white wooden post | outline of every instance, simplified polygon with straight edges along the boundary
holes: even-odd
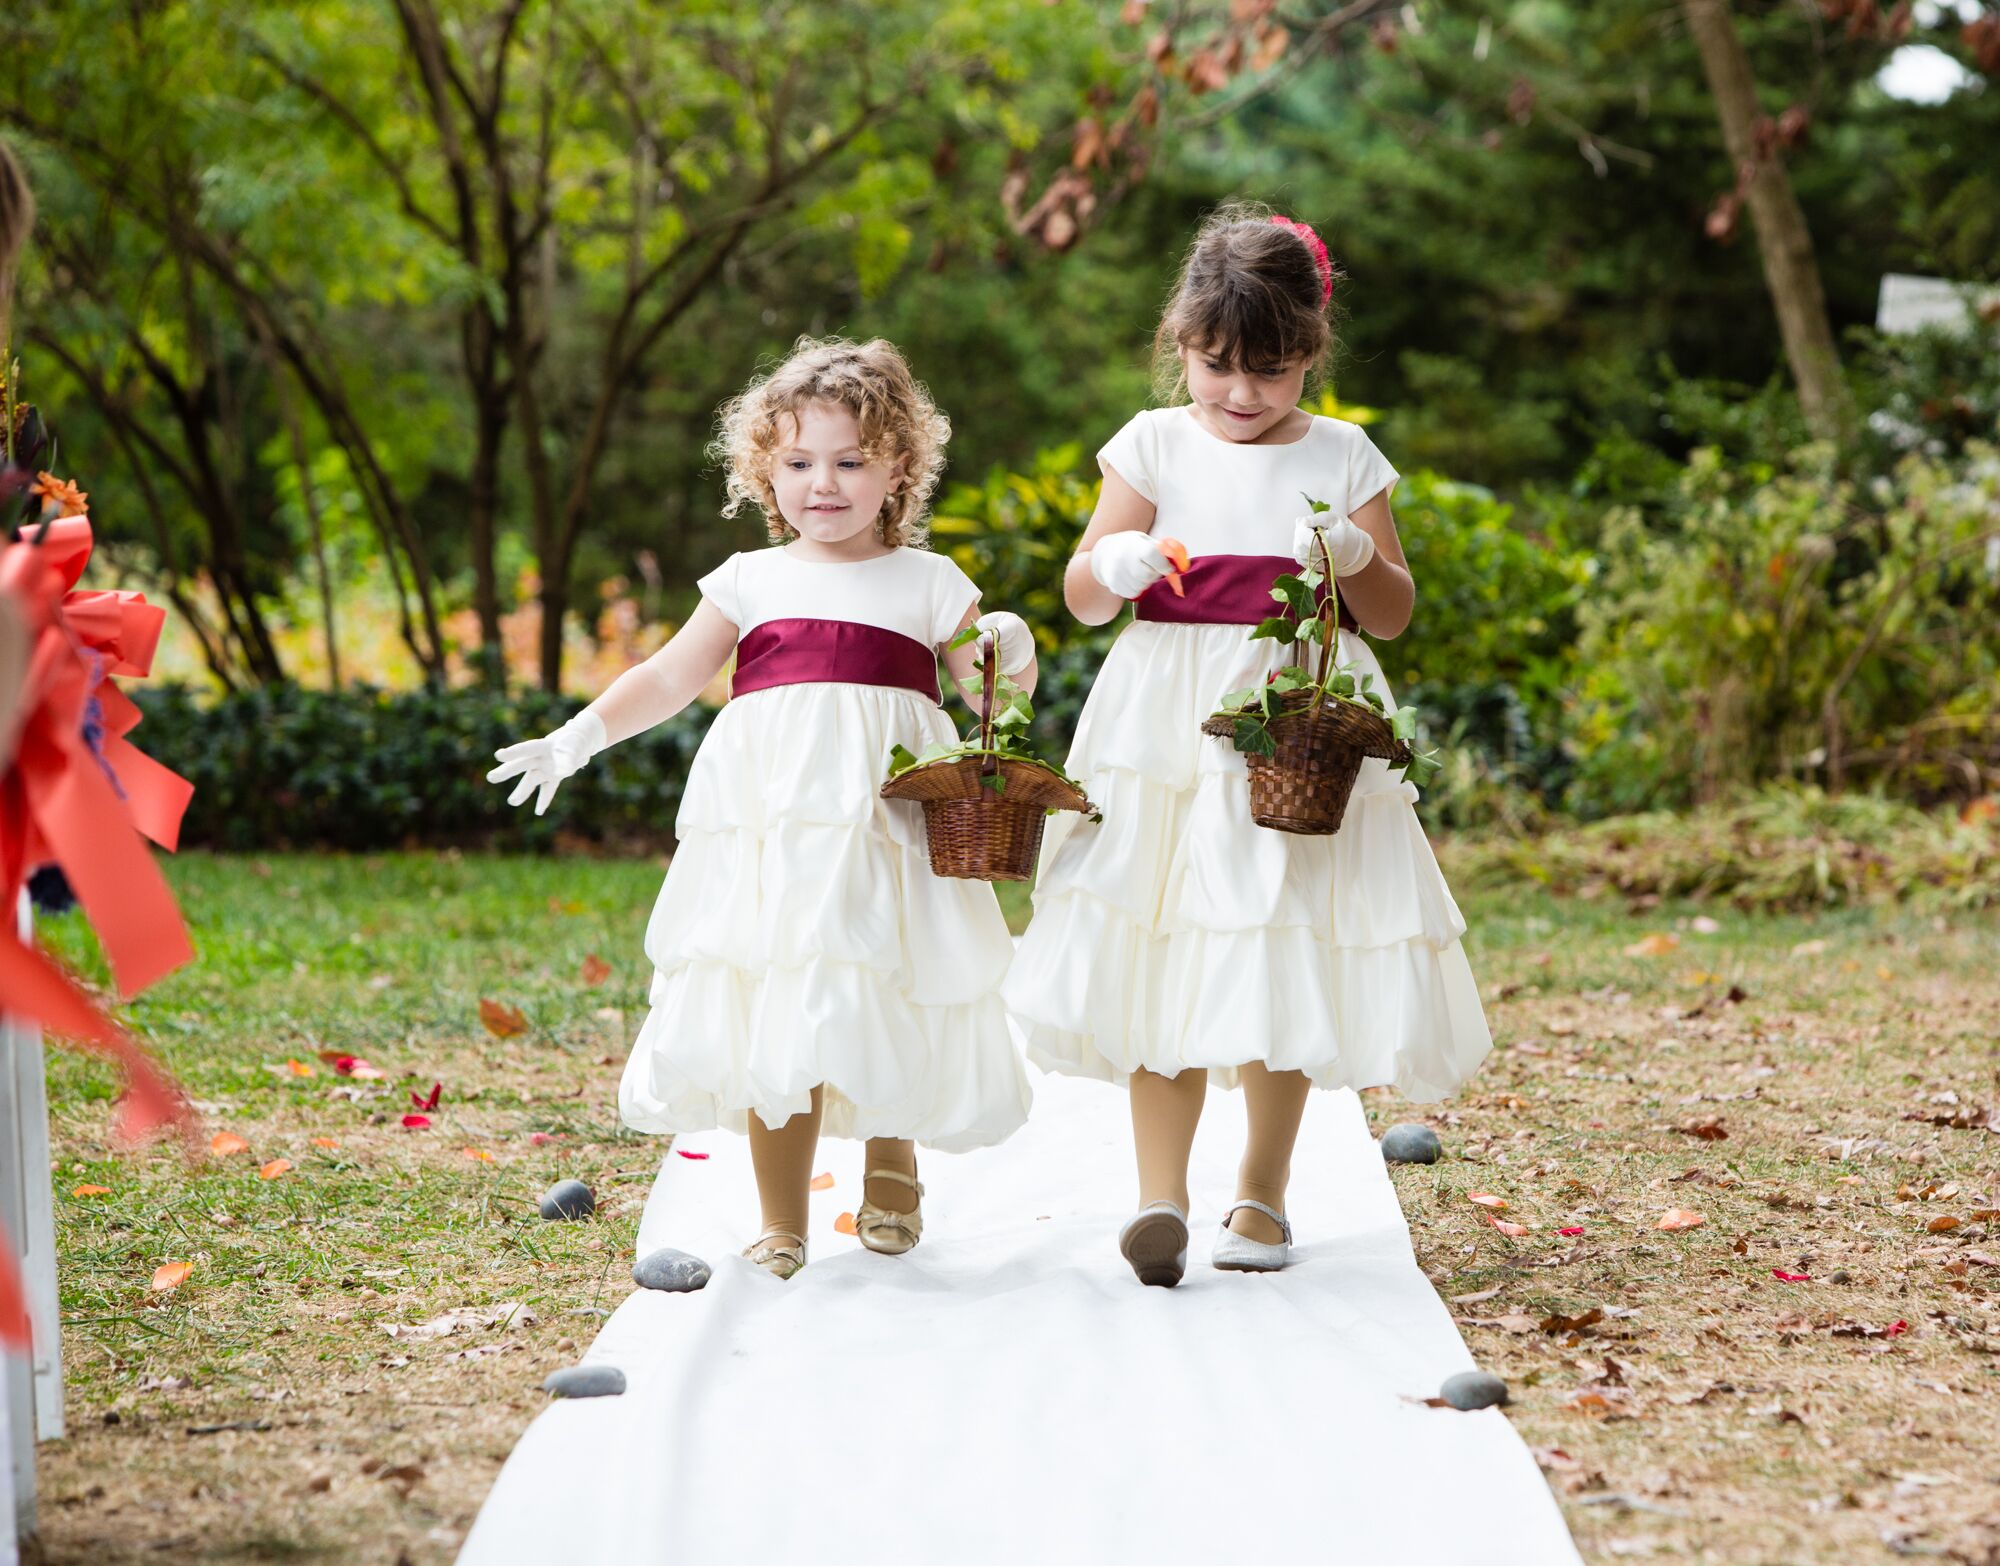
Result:
[[[44,1042],[38,1027],[17,1030],[14,1057],[26,1222],[21,1241],[24,1279],[33,1333],[33,1370],[37,1440],[58,1440],[66,1434],[60,1336],[60,1312],[53,1214],[54,1197]],[[32,906],[23,893],[21,913],[22,939],[32,937]]]
[[[17,1558],[17,1538],[32,1535],[36,1525],[35,1442],[64,1434],[50,1152],[43,1042],[39,1028],[0,1016],[0,1207],[0,1220],[19,1255],[33,1340],[30,1353],[4,1355],[4,1396],[0,1396],[0,1418],[9,1460],[0,1476],[0,1518],[11,1512],[16,1523],[0,1547],[0,1566],[10,1566]],[[24,892],[17,913],[22,940],[31,939],[32,909]]]

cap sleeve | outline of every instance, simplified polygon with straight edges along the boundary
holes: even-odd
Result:
[[[730,623],[741,629],[743,625],[738,576],[741,554],[733,554],[720,565],[698,580],[697,586],[702,596],[715,606]]]
[[[1098,459],[1101,470],[1113,471],[1145,499],[1158,505],[1159,435],[1156,423],[1149,411],[1136,414],[1099,450]]]
[[[1379,450],[1361,427],[1350,425],[1353,434],[1349,454],[1347,512],[1352,512],[1386,490],[1392,490],[1400,475]]]
[[[932,558],[936,563],[933,575],[932,606],[932,644],[944,644],[956,633],[967,610],[980,595],[980,590],[967,574],[947,555],[933,554]]]

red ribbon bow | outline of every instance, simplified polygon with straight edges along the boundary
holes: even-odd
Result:
[[[193,956],[174,898],[141,837],[173,850],[192,786],[144,754],[125,737],[140,722],[141,712],[107,677],[149,673],[165,615],[136,592],[74,591],[92,549],[88,518],[55,520],[40,541],[13,543],[0,550],[0,591],[12,595],[26,622],[30,645],[16,756],[0,776],[0,910],[12,911],[26,876],[45,862],[60,865],[99,934],[121,995],[128,998]]]

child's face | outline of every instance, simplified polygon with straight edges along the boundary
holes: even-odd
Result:
[[[869,461],[862,455],[858,423],[850,410],[835,404],[813,402],[801,410],[774,456],[772,484],[782,517],[801,537],[827,545],[845,542],[875,525],[887,496],[902,482],[902,462]]]
[[[1180,351],[1191,399],[1205,426],[1225,438],[1242,442],[1254,441],[1285,419],[1301,398],[1307,363],[1303,358],[1286,365],[1245,367],[1213,352],[1184,346]]]

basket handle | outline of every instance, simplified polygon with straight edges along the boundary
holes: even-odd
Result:
[[[1325,700],[1327,680],[1334,666],[1339,630],[1339,603],[1337,583],[1324,530],[1316,527],[1312,534],[1312,550],[1325,565],[1325,581],[1328,591],[1316,614],[1321,624],[1318,653],[1315,661],[1314,692],[1309,711],[1316,715]]]
[[[997,679],[997,636],[989,634],[983,638],[981,703],[980,708],[980,745],[983,752],[980,765],[981,777],[992,777],[998,773],[998,758],[993,749],[994,692]]]

